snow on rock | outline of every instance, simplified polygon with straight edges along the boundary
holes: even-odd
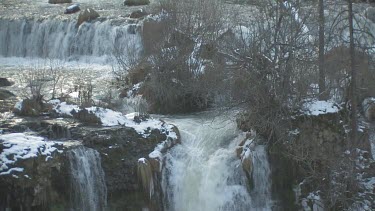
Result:
[[[86,108],[89,112],[94,113],[101,121],[103,126],[108,126],[125,125],[125,124],[130,121],[120,112],[117,112],[110,109],[108,109],[97,107],[89,107],[91,108]]]
[[[148,165],[147,164],[146,158],[140,158],[139,157],[138,162],[141,163]]]
[[[163,121],[151,118],[144,121],[138,123],[134,121],[135,116],[137,116],[137,113],[130,113],[125,115],[120,112],[114,111],[110,109],[106,109],[97,107],[89,107],[91,108],[86,108],[89,112],[94,114],[100,119],[103,126],[116,126],[121,125],[132,128],[139,134],[146,138],[150,135],[152,130],[158,130],[167,136],[165,140],[161,143],[156,146],[154,150],[149,154],[149,158],[157,160],[161,166],[162,156],[163,158],[162,152],[173,146],[178,140],[178,134],[173,130],[174,125],[167,124]],[[59,114],[73,116],[72,111],[78,112],[82,109],[75,105],[69,105],[64,102],[60,102],[59,100],[55,100],[48,102],[53,105],[53,109]],[[141,160],[138,161],[141,162]]]
[[[10,134],[0,135],[0,141],[2,144],[3,149],[0,155],[0,175],[9,174],[14,171],[22,172],[23,168],[14,167],[10,169],[10,165],[14,165],[18,159],[26,159],[39,156],[40,155],[44,155],[50,158],[53,152],[58,151],[56,152],[61,152],[55,147],[57,144],[61,144],[60,142],[46,141],[45,138],[36,136],[27,135],[23,133],[14,133]]]
[[[339,112],[342,108],[335,103],[330,101],[324,101],[312,100],[314,101],[309,101],[304,103],[302,107],[302,112],[307,115],[311,115],[316,116],[323,114],[331,113],[335,113]]]
[[[85,109],[94,114],[100,119],[103,126],[115,126],[122,125],[133,128],[140,134],[145,138],[147,138],[152,130],[156,129],[162,131],[169,137],[173,139],[177,139],[177,134],[172,131],[173,125],[166,124],[162,121],[150,118],[146,120],[139,123],[135,122],[134,117],[138,114],[134,113],[130,113],[125,115],[120,112],[115,111],[108,109],[97,107],[90,107]],[[53,104],[53,108],[58,114],[63,115],[73,116],[72,111],[78,112],[82,109],[75,105],[70,105],[65,102],[61,102],[58,100],[53,100],[48,103]],[[165,143],[166,145],[170,145],[170,143]]]
[[[173,127],[175,126],[168,124],[160,125],[163,127],[158,129],[163,132],[167,137],[163,142],[159,144],[155,147],[154,151],[149,154],[149,158],[153,159],[157,159],[160,163],[162,160],[163,156],[162,152],[163,152],[174,145],[178,140],[178,136],[177,136],[176,132],[173,131]]]
[[[174,126],[169,124],[163,124],[159,130],[167,136],[165,140],[161,143],[157,145],[154,149],[148,156],[150,159],[151,164],[153,165],[154,169],[158,169],[159,173],[160,172],[162,171],[163,163],[163,152],[164,152],[171,147],[177,143],[179,139],[177,134],[173,129]]]
[[[58,114],[72,116],[72,113],[71,113],[73,110],[77,112],[80,110],[79,106],[77,105],[70,105],[65,102],[59,102],[61,101],[57,99],[47,102],[50,103],[53,107],[53,108]]]

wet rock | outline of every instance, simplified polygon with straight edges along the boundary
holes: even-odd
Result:
[[[236,154],[238,158],[241,158],[241,155],[243,151],[243,147],[241,146],[237,146],[236,149]]]
[[[0,78],[0,87],[10,86],[14,84],[11,82],[7,79],[7,78]]]
[[[53,4],[59,4],[68,3],[72,3],[72,0],[48,0],[48,3]]]
[[[90,8],[85,9],[84,11],[80,12],[77,23],[77,27],[81,25],[82,23],[86,21],[90,21],[95,19],[99,17],[100,17],[99,13],[97,13],[94,9]]]
[[[150,4],[150,1],[148,0],[125,0],[124,3],[125,6],[135,6],[146,5]]]
[[[141,18],[149,14],[143,9],[139,9],[139,10],[134,11],[130,14],[130,18],[134,18],[136,19]]]
[[[243,156],[241,162],[242,160],[242,167],[244,171],[245,171],[247,175],[252,175],[252,173],[253,165],[251,156]]]

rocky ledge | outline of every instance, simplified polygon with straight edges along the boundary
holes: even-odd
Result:
[[[63,209],[71,208],[72,177],[69,162],[69,152],[78,146],[82,146],[96,150],[101,158],[101,163],[105,176],[105,181],[107,188],[108,208],[112,210],[140,210],[145,207],[155,211],[161,209],[161,187],[159,182],[161,178],[161,171],[163,164],[163,153],[179,142],[179,133],[177,128],[160,120],[132,115],[125,116],[118,112],[102,108],[82,108],[57,101],[54,101],[40,107],[46,111],[25,112],[26,114],[32,113],[34,117],[7,115],[0,119],[0,186],[4,191],[0,195],[0,210],[8,208],[15,209],[35,209],[40,210]],[[147,180],[153,180],[151,189],[153,190],[151,196],[149,189],[144,189],[142,175],[140,160],[151,163]],[[21,111],[24,103],[20,102],[16,105]]]

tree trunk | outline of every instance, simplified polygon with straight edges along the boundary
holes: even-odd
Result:
[[[350,43],[350,61],[351,79],[350,96],[352,113],[351,111],[351,141],[352,143],[356,143],[357,139],[357,103],[356,92],[357,84],[356,86],[357,78],[357,74],[355,68],[355,56],[354,43],[353,22],[353,17],[352,0],[348,0],[348,8],[349,16],[348,14],[349,22]]]
[[[319,65],[318,63],[319,71],[319,99],[322,100],[327,100],[329,94],[326,89],[325,79],[325,75],[324,62],[325,64],[324,57],[325,38],[324,36],[324,22],[325,24],[324,15],[324,5],[323,0],[319,0],[319,6],[318,4],[319,12]]]

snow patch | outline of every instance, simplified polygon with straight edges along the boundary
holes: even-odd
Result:
[[[316,116],[323,114],[331,113],[335,113],[339,112],[342,108],[335,103],[330,101],[324,101],[312,100],[314,101],[305,102],[302,107],[302,112],[307,115],[311,115]]]
[[[5,172],[1,172],[0,175],[4,175],[9,174],[14,171],[21,172],[25,171],[24,170],[24,168],[16,167],[17,168],[12,168]]]

